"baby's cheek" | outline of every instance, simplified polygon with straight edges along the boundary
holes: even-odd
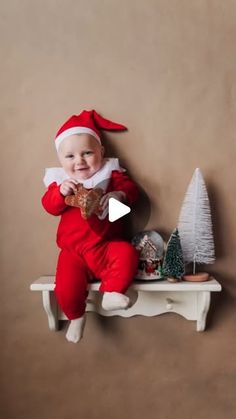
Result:
[[[91,170],[95,173],[100,170],[102,166],[102,162],[96,162],[90,166]]]

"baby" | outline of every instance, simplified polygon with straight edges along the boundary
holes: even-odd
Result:
[[[123,224],[121,218],[111,223],[108,219],[108,201],[112,197],[131,206],[138,198],[138,189],[136,185],[119,165],[118,159],[104,158],[104,148],[101,143],[101,129],[118,131],[127,130],[124,126],[102,118],[99,114],[92,110],[71,117],[59,130],[56,136],[55,143],[61,168],[47,169],[44,182],[48,188],[42,199],[42,204],[46,211],[53,215],[61,217],[57,233],[57,243],[61,251],[58,258],[56,277],[55,294],[59,305],[70,321],[66,336],[68,341],[76,343],[82,338],[85,321],[85,314],[88,282],[95,278],[101,281],[99,290],[103,293],[102,306],[104,310],[116,310],[128,308],[130,302],[125,293],[133,279],[137,269],[138,261],[138,251],[128,242],[123,239]],[[103,187],[104,192],[100,204],[102,211],[100,215],[93,214],[89,220],[84,219],[79,208],[66,205],[65,197],[75,193],[77,183],[82,183],[85,188]]]

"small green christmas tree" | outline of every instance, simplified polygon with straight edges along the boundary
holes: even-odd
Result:
[[[175,282],[181,279],[185,271],[184,266],[183,254],[180,239],[177,227],[172,233],[168,242],[165,256],[163,264],[163,271],[164,275],[169,281],[174,282]]]

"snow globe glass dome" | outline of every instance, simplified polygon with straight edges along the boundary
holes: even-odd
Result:
[[[132,238],[132,243],[136,249],[140,251],[140,252],[138,269],[134,279],[147,280],[156,280],[163,279],[162,265],[164,253],[164,248],[165,246],[164,241],[160,234],[153,230],[147,230],[149,231],[144,231],[137,234]]]

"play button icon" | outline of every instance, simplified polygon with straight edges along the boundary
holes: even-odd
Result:
[[[130,207],[122,203],[114,198],[110,198],[109,200],[108,209],[108,218],[110,222],[113,222],[129,213],[131,211]]]

